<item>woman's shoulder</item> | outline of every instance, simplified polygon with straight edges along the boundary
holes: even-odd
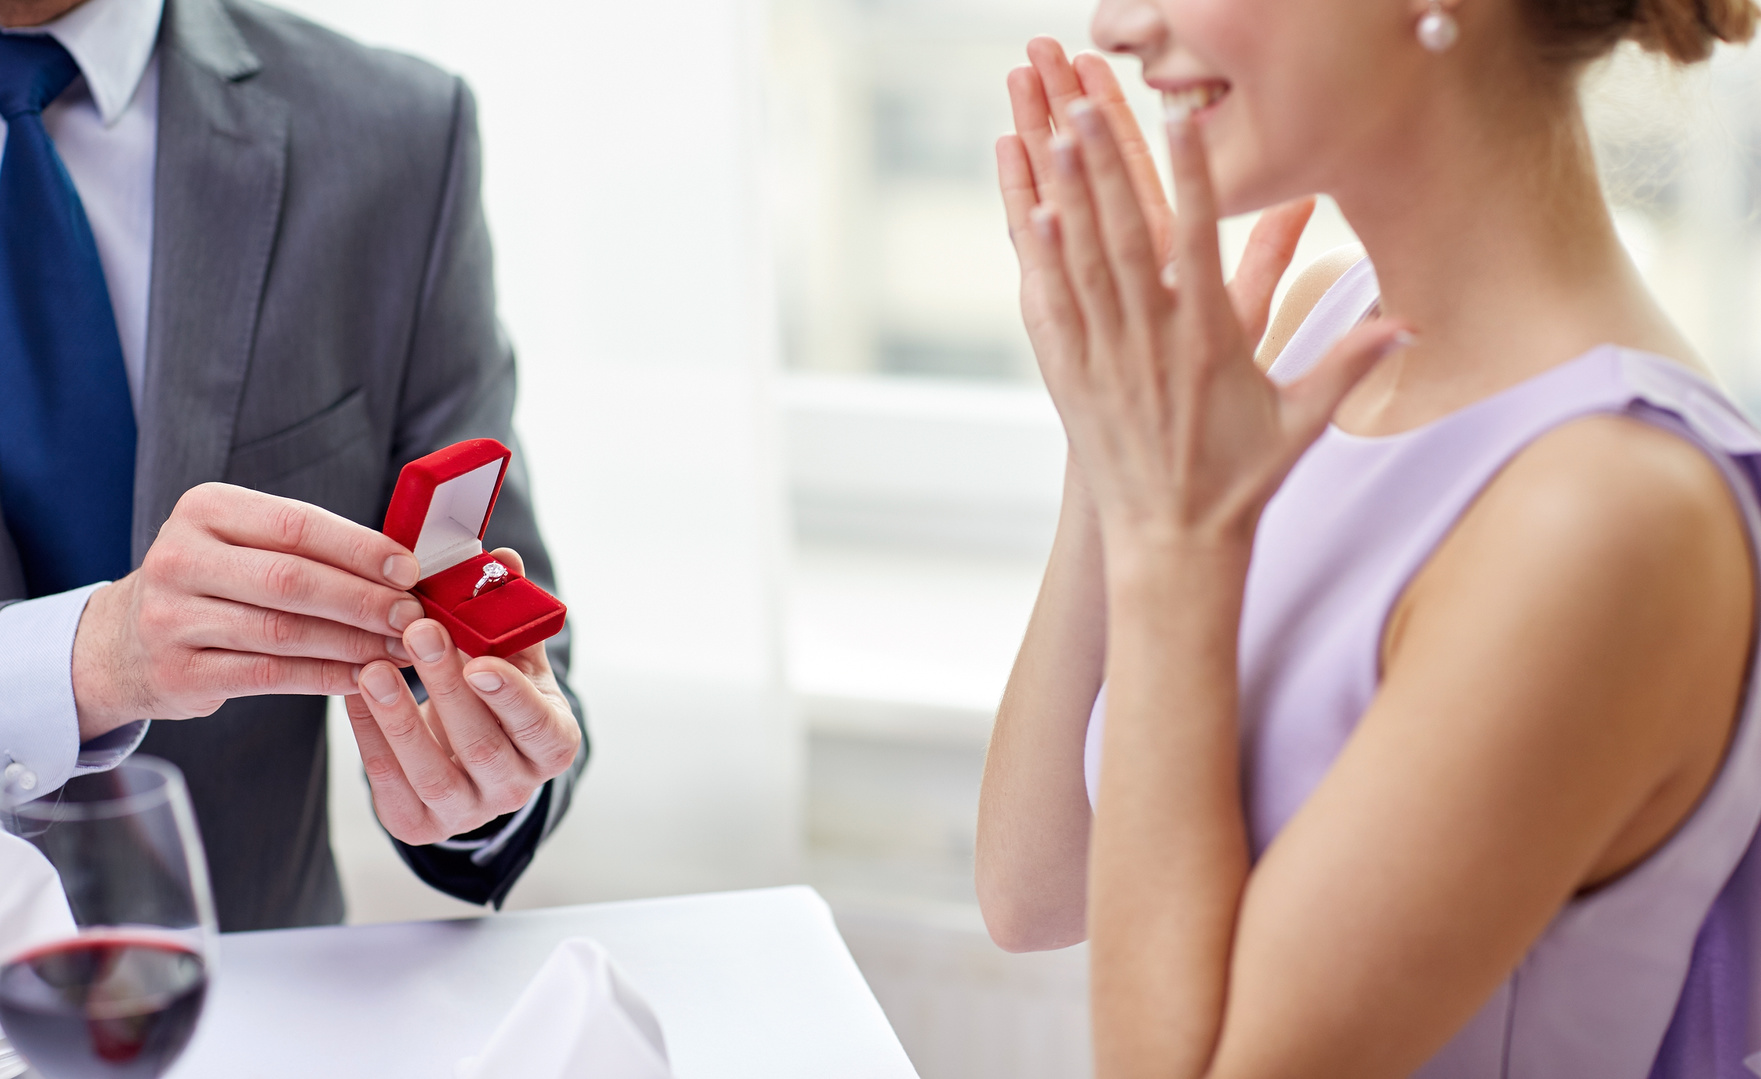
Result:
[[[1702,446],[1646,420],[1622,413],[1596,413],[1573,418],[1539,435],[1504,465],[1469,507],[1422,576],[1447,579],[1461,589],[1476,590],[1521,576],[1544,587],[1531,600],[1553,592],[1560,600],[1594,605],[1596,592],[1618,588],[1630,603],[1648,601],[1660,607],[1694,607],[1703,599],[1732,593],[1731,583],[1750,577],[1751,556],[1744,512],[1725,473]]]
[[[1362,245],[1350,244],[1326,252],[1300,271],[1292,281],[1269,324],[1256,355],[1256,363],[1263,369],[1269,369],[1325,294],[1357,263],[1366,256]]]

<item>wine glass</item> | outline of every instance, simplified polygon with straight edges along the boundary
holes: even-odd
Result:
[[[216,925],[205,860],[184,780],[175,766],[138,754],[111,771],[77,776],[52,795],[0,810],[0,826],[34,846],[58,876],[72,920],[66,932],[0,960],[0,1028],[43,1079],[156,1079],[168,1070],[187,1046],[202,1010],[214,955]]]

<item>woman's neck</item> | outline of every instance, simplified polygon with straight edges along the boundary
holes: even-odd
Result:
[[[1617,235],[1601,193],[1589,140],[1571,88],[1556,91],[1571,96],[1551,109],[1537,107],[1534,96],[1509,92],[1501,103],[1454,96],[1482,107],[1480,112],[1451,116],[1428,112],[1428,138],[1407,139],[1359,174],[1373,178],[1334,195],[1376,265],[1384,313],[1415,328],[1419,340],[1371,374],[1340,410],[1340,426],[1359,433],[1389,433],[1423,424],[1610,341],[1694,362],[1689,348],[1653,301]]]

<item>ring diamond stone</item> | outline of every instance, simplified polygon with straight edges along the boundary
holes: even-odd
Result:
[[[473,590],[473,598],[477,597],[486,589],[501,585],[510,577],[509,569],[497,561],[489,561],[483,568],[483,574]]]

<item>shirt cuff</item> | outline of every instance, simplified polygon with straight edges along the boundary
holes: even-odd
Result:
[[[141,720],[122,726],[82,746],[79,741],[77,708],[73,692],[71,664],[75,634],[88,599],[106,581],[79,589],[0,607],[0,792],[7,799],[38,798],[59,788],[75,774],[112,769],[136,749],[149,725]]]
[[[469,852],[472,863],[479,866],[487,865],[496,857],[527,821],[544,791],[542,783],[522,808],[513,814],[506,824],[493,836],[468,839],[453,838],[436,842],[432,846],[438,849],[459,852]]]

